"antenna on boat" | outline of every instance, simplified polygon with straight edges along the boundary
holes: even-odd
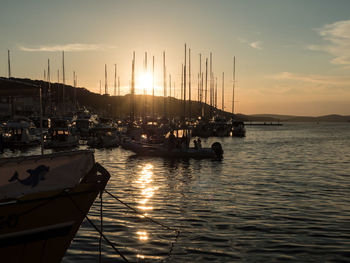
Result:
[[[11,70],[10,55],[10,50],[8,50],[8,78],[9,78],[13,77],[11,75]]]
[[[235,57],[234,55],[233,62],[233,83],[232,98],[232,114],[234,114],[234,103],[235,95],[234,97],[235,93],[234,95],[235,89]]]

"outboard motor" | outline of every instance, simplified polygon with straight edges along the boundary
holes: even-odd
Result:
[[[214,152],[218,158],[221,158],[223,154],[223,150],[221,144],[218,142],[214,142],[211,147],[211,148]]]

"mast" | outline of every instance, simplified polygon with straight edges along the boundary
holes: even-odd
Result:
[[[51,116],[52,112],[52,99],[51,95],[52,96],[51,92],[50,73],[50,61],[48,58],[48,63],[47,76],[48,86],[48,90],[49,106],[49,113]]]
[[[164,96],[164,115],[165,119],[167,117],[166,110],[166,92],[167,94],[166,89],[166,73],[165,58],[165,50],[163,53],[163,80]]]
[[[189,116],[190,120],[192,116],[192,112],[191,105],[192,107],[191,103],[192,105],[191,98],[191,49],[189,49]]]
[[[99,82],[99,94],[102,95],[102,90],[101,83],[101,79]]]
[[[222,111],[226,110],[225,109],[224,102],[224,71],[222,74]]]
[[[185,58],[184,67],[184,89],[183,96],[184,94],[183,107],[183,117],[185,121],[186,118],[186,64],[187,60],[186,53],[187,49],[186,46],[186,42],[185,44],[185,55],[184,60]]]
[[[120,78],[118,75],[118,96],[120,96]]]
[[[172,105],[171,98],[172,100],[171,96],[172,92],[171,94],[171,74],[169,74],[169,115],[171,115],[172,107]]]
[[[132,72],[131,89],[131,120],[133,123],[134,119],[134,111],[135,107],[134,102],[135,86],[135,50],[133,53],[132,68]]]
[[[147,107],[146,95],[147,93],[146,84],[148,83],[144,83],[143,86],[144,86],[143,103],[144,101],[143,109],[144,107],[143,114],[145,118],[147,115],[146,111]],[[145,52],[144,68],[144,74],[147,74],[147,52]]]
[[[155,118],[154,105],[154,94],[155,96],[154,84],[155,80],[154,79],[154,72],[155,60],[153,55],[152,64],[152,116],[153,120]]]
[[[233,62],[233,83],[232,98],[232,114],[234,114],[234,105],[235,93],[234,95],[235,87],[235,57],[234,55]]]
[[[205,80],[205,103],[204,107],[206,107],[207,101],[207,83],[208,75],[207,77],[208,73],[208,58],[206,58],[206,65]]]
[[[182,64],[181,77],[181,97],[180,100],[182,104],[183,96],[183,83],[184,69],[184,64]]]
[[[76,110],[77,108],[77,88],[76,90],[77,84],[77,76],[74,70],[73,72],[73,77],[74,93],[74,106]]]
[[[210,51],[210,65],[209,76],[210,74],[209,86],[210,102],[210,112],[212,112],[213,100],[213,84],[212,67],[212,54]]]
[[[114,64],[115,71],[114,78],[114,96],[116,96],[116,92],[117,82],[116,84],[117,78],[116,79],[117,75],[117,66],[118,65]]]
[[[107,66],[105,63],[105,95],[108,95],[108,90],[107,75]]]
[[[8,78],[9,78],[13,77],[11,75],[11,70],[10,55],[10,50],[8,50]]]
[[[65,112],[65,70],[64,55],[64,51],[62,51],[62,73],[63,71],[62,79],[63,83],[62,88],[62,99],[63,111],[63,115]]]
[[[214,103],[214,107],[216,111],[217,108],[217,78],[216,76],[215,90]]]

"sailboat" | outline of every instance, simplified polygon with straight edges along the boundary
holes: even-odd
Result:
[[[89,150],[48,154],[43,154],[43,141],[41,138],[41,155],[6,158],[0,158],[0,246],[1,262],[12,262],[16,263],[29,262],[60,262],[85,217],[98,194],[103,191],[110,177],[108,171],[95,161],[93,152]],[[41,89],[27,84],[15,85],[19,83],[8,81],[9,89],[0,89],[0,95],[11,96],[15,94],[30,94],[34,96],[41,93]]]

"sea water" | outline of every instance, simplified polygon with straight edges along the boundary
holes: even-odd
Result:
[[[138,211],[136,212],[105,193],[103,195],[103,233],[130,262],[279,262],[283,261],[298,262],[350,262],[350,123],[287,123],[282,126],[248,126],[246,138],[214,138],[202,139],[203,147],[217,141],[223,145],[224,157],[221,161],[205,160],[169,160],[161,158],[138,157],[122,148],[95,150],[95,158],[112,174],[106,189],[120,200]],[[99,235],[85,219],[62,262],[98,262],[99,248]],[[102,240],[102,262],[123,262],[122,258],[106,242]],[[100,226],[100,199],[98,198],[90,211],[89,216],[98,227]],[[152,222],[147,218],[155,219],[159,224]]]

